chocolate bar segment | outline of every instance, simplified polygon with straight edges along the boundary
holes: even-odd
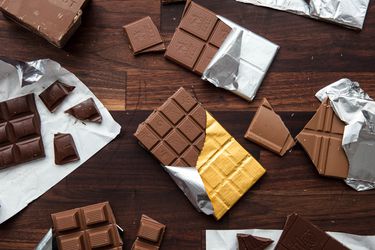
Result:
[[[56,238],[57,245],[59,250],[86,249],[115,249],[120,248],[123,244],[118,231],[115,218],[112,210],[108,202],[104,202],[80,208],[65,211],[53,214],[51,216],[53,224],[53,233]]]
[[[186,2],[186,0],[161,0],[161,4],[165,4],[163,5],[177,3]]]
[[[78,154],[75,143],[71,134],[67,134],[59,133],[54,135],[54,144],[55,160],[55,164],[57,165],[61,165],[80,160],[79,154]]]
[[[57,108],[65,99],[69,94],[71,92],[75,89],[75,87],[57,81],[51,85],[40,94],[39,96],[50,112],[55,112]]]
[[[100,123],[102,122],[102,117],[92,97],[80,103],[65,111],[65,113],[67,113],[82,121],[87,121],[91,122]]]
[[[289,215],[286,222],[281,236],[275,248],[277,250],[292,250],[296,249],[337,250],[347,250],[349,249],[336,240],[314,225],[309,221],[294,213],[294,214]]]
[[[166,228],[166,226],[145,215],[142,215],[137,235],[137,237],[132,247],[132,250],[150,250],[154,249],[156,250],[160,248],[164,235]]]
[[[41,36],[57,47],[63,47],[68,40],[80,25],[81,21],[82,9],[89,0],[56,0],[52,1],[38,0],[3,0],[0,4],[0,9],[4,15],[20,25]]]
[[[184,14],[179,26],[176,31],[165,53],[165,57],[186,68],[200,75],[202,75],[211,60],[231,30],[231,28],[223,22],[217,18],[216,14],[209,10],[193,2],[188,2],[185,8]]]
[[[336,116],[327,98],[322,103],[315,114],[302,131],[298,134],[296,138],[303,147],[309,156],[319,173],[320,174],[326,176],[342,178],[347,178],[349,169],[349,164],[345,153],[342,147],[342,141],[345,124]]]
[[[20,164],[44,157],[45,156],[44,147],[41,134],[41,123],[38,111],[35,102],[34,94],[27,95],[8,100],[0,103],[0,169]]]
[[[261,250],[265,249],[274,242],[272,240],[268,238],[259,237],[248,234],[237,234],[238,243],[239,247],[239,250]]]

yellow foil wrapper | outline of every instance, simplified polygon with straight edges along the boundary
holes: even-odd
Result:
[[[253,156],[248,153],[217,121],[206,111],[207,117],[206,136],[204,145],[197,162],[197,169],[203,181],[206,190],[214,208],[214,217],[218,220],[245,194],[266,171]]]

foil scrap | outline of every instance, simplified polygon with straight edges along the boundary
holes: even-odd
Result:
[[[370,0],[312,0],[308,1],[304,0],[292,0],[294,1],[286,0],[236,0],[236,1],[274,9],[289,12],[295,14],[326,21],[341,25],[348,28],[357,29],[362,29],[365,19]]]

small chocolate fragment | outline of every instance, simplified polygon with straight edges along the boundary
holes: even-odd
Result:
[[[59,133],[54,135],[54,144],[55,160],[55,164],[58,165],[62,165],[80,160],[79,154],[78,154],[75,143],[71,134],[67,134]]]
[[[63,47],[68,40],[78,28],[81,23],[82,10],[83,8],[89,0],[56,0],[52,1],[40,0],[4,0],[0,2],[0,11],[2,11],[4,15],[20,25],[44,38],[54,45],[60,48]]]
[[[56,239],[58,250],[79,250],[83,249],[87,250],[92,249],[122,249],[121,247],[123,243],[121,239],[116,225],[116,221],[112,210],[108,202],[104,202],[80,208],[73,209],[53,214],[51,216],[53,224],[53,234]]]
[[[45,157],[44,147],[41,134],[41,123],[39,114],[35,102],[34,94],[29,94],[27,95],[8,100],[0,103],[0,169],[5,168],[27,162],[44,157]]]
[[[160,223],[145,215],[142,215],[137,235],[137,237],[134,243],[133,242],[132,250],[157,250],[160,248],[164,235],[166,227],[166,226]]]
[[[245,135],[245,138],[258,144],[282,156],[291,148],[295,145],[295,141],[292,137],[289,131],[282,120],[281,120],[280,116],[276,114],[272,107],[265,97],[263,100],[256,113]]]
[[[176,3],[186,2],[186,0],[161,0],[161,3],[165,5],[167,4],[171,4]]]
[[[288,216],[281,236],[274,250],[288,250],[303,249],[326,250],[347,250],[349,249],[314,225],[309,221],[295,213]]]
[[[273,240],[272,240],[268,238],[259,237],[248,234],[237,234],[237,237],[239,246],[239,250],[262,250],[266,248],[271,244],[273,243]]]
[[[87,121],[91,122],[100,123],[102,122],[102,117],[92,97],[80,103],[65,111],[65,113],[67,113],[82,121]]]
[[[55,112],[57,108],[64,100],[68,95],[71,92],[75,89],[75,87],[57,81],[51,85],[40,94],[39,96],[50,112]]]
[[[130,45],[132,49],[134,54],[144,53],[149,52],[154,52],[165,51],[165,47],[158,30],[151,18],[148,16],[127,25],[123,27],[127,35],[130,42]]]
[[[326,176],[342,178],[347,178],[349,169],[349,164],[345,153],[342,147],[342,141],[345,124],[336,116],[327,98],[322,103],[310,121],[306,125],[304,129],[298,134],[296,138],[303,147],[309,156],[319,173],[320,174]]]

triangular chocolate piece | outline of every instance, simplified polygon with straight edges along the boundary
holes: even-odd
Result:
[[[75,89],[75,87],[56,81],[46,89],[39,95],[42,101],[49,110],[51,112],[55,112],[57,108],[65,99],[69,94],[71,92]]]
[[[254,142],[282,156],[291,148],[295,145],[295,142],[289,131],[282,120],[279,115],[276,114],[271,105],[266,98],[264,98],[255,115],[245,135],[245,138]]]
[[[248,234],[237,234],[238,244],[239,246],[239,250],[262,250],[266,248],[271,244],[273,243],[273,240],[272,240],[268,238],[259,237]]]
[[[341,145],[345,125],[335,114],[330,104],[329,99],[325,99],[322,103],[315,114],[296,138],[303,147],[309,156],[318,171],[322,175],[334,177],[346,178],[348,174],[348,161],[344,151]]]
[[[80,103],[65,111],[65,113],[67,113],[82,121],[87,121],[91,122],[100,123],[102,122],[102,117],[92,97]]]

